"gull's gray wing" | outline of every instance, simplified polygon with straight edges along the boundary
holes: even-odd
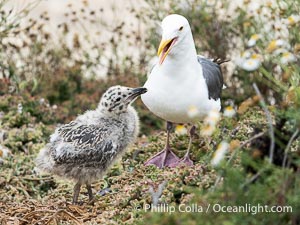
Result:
[[[113,121],[101,120],[99,124],[95,125],[88,125],[79,123],[76,120],[62,126],[57,130],[59,137],[52,146],[52,156],[55,162],[59,164],[74,163],[87,163],[87,164],[95,162],[104,164],[115,156],[119,151],[122,146],[118,141],[124,134],[122,127],[119,121]]]
[[[221,69],[219,64],[218,61],[211,60],[203,57],[201,56],[197,56],[197,61],[201,64],[203,71],[203,75],[205,79],[208,89],[209,99],[213,99],[216,100],[220,99],[222,91],[223,85],[223,77]]]

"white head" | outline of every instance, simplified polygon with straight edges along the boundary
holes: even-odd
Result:
[[[142,94],[147,92],[147,89],[142,87],[140,88],[132,88],[121,86],[117,85],[119,86],[113,86],[108,89],[103,95],[100,101],[98,108],[101,111],[107,113],[120,114],[126,112],[129,105],[136,100],[137,97]]]
[[[185,43],[183,42],[187,39],[192,39],[192,35],[190,26],[188,20],[184,17],[180,15],[175,14],[171,14],[163,19],[161,26],[162,28],[162,39],[158,49],[159,62],[161,65],[169,53],[169,55],[175,54],[180,45],[180,43]],[[194,49],[194,44],[192,41],[193,47]]]

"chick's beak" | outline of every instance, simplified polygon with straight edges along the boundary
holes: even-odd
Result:
[[[174,37],[176,38],[166,40],[162,39],[159,46],[157,53],[157,54],[159,57],[159,64],[161,65],[170,51],[171,49],[174,45],[177,39],[177,37]]]
[[[130,101],[134,99],[140,95],[146,93],[147,91],[147,89],[143,87],[138,88],[132,89],[132,91],[130,95],[129,95],[127,99]]]
[[[147,88],[141,87],[139,88],[137,88],[133,89],[133,93],[139,95],[143,94],[147,92]]]

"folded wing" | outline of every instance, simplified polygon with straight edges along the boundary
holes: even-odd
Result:
[[[213,98],[211,99],[217,100],[221,98],[221,96],[223,85],[223,77],[221,69],[219,64],[209,59],[205,58],[201,56],[197,56],[197,61],[201,64],[203,71],[203,75],[205,79],[208,89],[209,99]]]
[[[64,164],[69,163],[85,163],[87,164],[96,162],[105,164],[107,161],[112,159],[117,153],[120,147],[117,141],[118,137],[122,137],[122,131],[119,127],[117,122],[113,124],[112,123],[108,124],[108,121],[102,120],[104,121],[100,121],[99,125],[87,125],[74,121],[61,127],[56,131],[58,135],[57,139],[52,143],[52,156],[55,162],[59,164],[62,163]]]

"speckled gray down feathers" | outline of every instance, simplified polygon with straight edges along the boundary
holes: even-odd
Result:
[[[134,109],[130,106],[128,113],[125,113],[115,118],[108,118],[94,111],[89,111],[75,120],[56,129],[55,133],[51,137],[50,143],[41,151],[36,161],[39,168],[52,173],[79,181],[79,183],[90,183],[97,179],[101,178],[110,165],[112,165],[113,161],[120,157],[128,145],[132,143],[138,134],[138,118]]]
[[[74,200],[77,200],[77,193],[81,184],[90,185],[95,179],[100,179],[117,158],[121,156],[129,145],[134,142],[137,137],[139,130],[139,121],[137,113],[131,104],[137,97],[147,91],[145,88],[131,88],[119,86],[113,86],[107,90],[102,97],[97,109],[89,111],[79,116],[73,121],[57,128],[51,136],[50,141],[39,153],[36,160],[36,164],[39,169],[64,177],[72,179],[77,182],[77,186]]]

